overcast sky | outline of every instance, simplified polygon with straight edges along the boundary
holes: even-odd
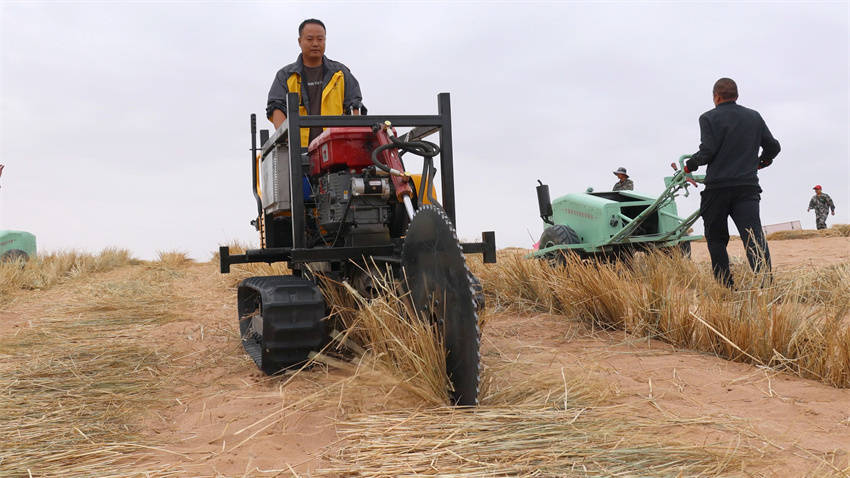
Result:
[[[806,228],[814,228],[814,215],[805,211],[815,183],[834,198],[838,211],[829,223],[850,223],[850,9],[847,2],[762,3],[584,2],[491,3],[421,2],[318,3],[43,3],[2,2],[0,14],[0,162],[7,165],[0,182],[0,229],[21,229],[36,233],[41,250],[127,248],[140,258],[153,258],[157,251],[184,251],[204,261],[218,245],[235,239],[258,243],[250,221],[256,210],[250,187],[249,114],[263,117],[268,89],[276,70],[297,58],[297,25],[308,16],[322,19],[328,27],[326,56],[345,63],[359,80],[370,114],[436,114],[436,93],[451,92],[459,235],[474,240],[484,230],[496,230],[497,246],[530,246],[542,233],[534,187],[538,178],[549,184],[553,197],[591,187],[609,190],[616,180],[611,171],[619,166],[627,167],[639,192],[658,194],[674,158],[697,150],[699,140],[698,115],[712,107],[711,88],[717,78],[728,75],[739,83],[740,104],[759,110],[783,148],[773,166],[761,172],[763,224],[800,220]],[[698,193],[678,202],[684,216],[698,207]]]

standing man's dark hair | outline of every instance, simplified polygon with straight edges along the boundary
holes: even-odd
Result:
[[[738,94],[737,84],[731,78],[721,78],[715,82],[713,89],[713,94],[725,101],[732,100],[737,100]]]
[[[701,194],[701,214],[705,228],[705,235],[715,277],[729,288],[733,287],[726,247],[729,239],[728,216],[733,219],[744,244],[749,264],[754,271],[764,270],[769,272],[771,267],[769,250],[761,225],[759,207],[761,189],[759,183],[757,171],[771,165],[780,150],[780,144],[772,135],[763,119],[757,111],[736,104],[738,96],[737,85],[730,78],[721,78],[714,84],[713,97],[715,108],[701,115],[699,119],[701,142],[699,149],[686,163],[687,170],[692,172],[702,165],[708,165],[705,181],[705,189]]]
[[[326,31],[326,28],[323,22],[317,19],[313,18],[310,18],[303,21],[302,21],[298,28],[299,36],[300,37],[302,36],[304,28],[307,24],[315,24],[321,26],[324,31]]]
[[[277,130],[287,118],[287,94],[296,92],[299,96],[299,115],[322,115],[365,114],[359,83],[352,73],[344,64],[328,59],[325,55],[326,29],[324,23],[317,19],[309,18],[300,23],[297,42],[301,51],[295,62],[285,66],[277,72],[269,91],[266,111],[267,117]],[[321,126],[314,128],[302,128],[301,135],[302,146],[306,146],[322,132]]]

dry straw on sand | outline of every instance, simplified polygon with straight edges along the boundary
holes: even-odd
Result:
[[[714,443],[689,446],[675,440],[658,438],[681,432],[688,424],[632,416],[613,408],[586,408],[570,407],[564,410],[549,408],[513,406],[499,407],[482,407],[466,410],[446,408],[411,411],[389,411],[351,417],[340,424],[343,445],[337,453],[326,457],[332,464],[316,472],[320,476],[447,476],[470,477],[569,476],[732,476],[740,473],[744,457],[751,453],[736,443]]]
[[[485,358],[480,407],[465,409],[448,407],[444,351],[437,330],[416,318],[405,295],[389,276],[373,283],[382,293],[368,300],[346,285],[324,280],[324,291],[344,332],[337,334],[334,346],[314,360],[348,371],[351,375],[318,393],[314,400],[345,409],[338,427],[342,443],[328,448],[322,458],[328,465],[314,473],[320,476],[412,476],[416,475],[471,476],[624,476],[649,473],[655,476],[714,475],[737,471],[753,451],[735,442],[686,445],[682,440],[668,437],[679,434],[687,425],[713,423],[709,420],[680,421],[662,416],[645,417],[635,410],[606,405],[611,392],[583,372],[508,359],[497,354]],[[347,354],[353,363],[343,362],[330,356],[334,351]],[[271,425],[270,420],[257,424],[256,432]],[[393,401],[385,397],[392,394],[400,395]]]
[[[652,254],[636,258],[632,264],[600,264],[568,256],[564,265],[552,267],[546,262],[524,259],[520,252],[503,253],[496,266],[473,267],[481,279],[491,305],[520,312],[547,312],[587,321],[596,327],[625,330],[630,333],[659,339],[680,347],[713,353],[724,358],[766,366],[841,387],[850,387],[850,327],[846,318],[850,305],[850,262],[827,267],[776,271],[771,277],[753,273],[743,264],[733,267],[739,289],[733,292],[716,284],[706,264],[696,264],[679,256]]]
[[[230,450],[247,445],[255,437],[308,409],[323,409],[323,416],[336,416],[340,441],[328,446],[320,456],[321,469],[311,471],[311,476],[405,476],[428,475],[451,476],[684,476],[733,474],[756,454],[733,438],[729,443],[710,439],[695,446],[684,437],[690,425],[708,424],[722,428],[723,424],[701,419],[686,421],[610,404],[611,391],[582,371],[507,358],[495,352],[484,357],[480,407],[467,409],[449,408],[444,350],[437,330],[415,317],[406,295],[388,275],[372,283],[381,293],[367,300],[347,285],[323,279],[324,292],[333,309],[331,319],[340,330],[326,350],[312,359],[344,374],[309,395],[301,395],[236,433],[240,440]],[[305,373],[308,380],[316,380],[316,367],[283,376],[283,385]]]
[[[133,476],[148,468],[138,464],[154,450],[149,442],[141,441],[138,423],[147,409],[160,403],[163,377],[160,371],[170,358],[150,347],[145,329],[172,319],[175,300],[168,282],[172,275],[147,267],[122,280],[90,284],[65,295],[62,304],[46,309],[38,322],[0,341],[0,465],[0,476]],[[170,471],[153,466],[156,476],[171,476]]]
[[[6,263],[0,262],[0,302],[9,297],[12,292],[22,289],[33,290],[45,290],[68,279],[79,277],[95,272],[103,272],[136,262],[127,250],[121,249],[108,248],[95,255],[72,251],[68,251],[41,255],[25,263],[18,262]]]
[[[343,371],[323,376],[319,366],[262,381],[274,387],[305,377],[315,381],[315,392],[297,398],[240,431],[231,449],[251,444],[252,439],[304,408],[338,409],[340,440],[323,453],[317,475],[396,476],[419,474],[465,476],[690,476],[741,475],[747,464],[758,463],[758,453],[735,440],[712,438],[694,445],[691,427],[722,429],[725,425],[710,419],[679,420],[661,413],[615,405],[608,390],[582,371],[506,358],[496,353],[485,353],[479,409],[449,408],[443,349],[435,329],[415,318],[403,293],[390,278],[376,283],[382,292],[376,299],[360,297],[344,284],[325,284],[339,333],[315,362]],[[145,328],[173,320],[180,298],[174,295],[172,260],[162,259],[122,279],[80,289],[57,309],[44,312],[47,319],[0,343],[0,476],[85,476],[142,476],[145,469],[153,476],[178,475],[174,468],[146,466],[146,450],[167,455],[167,449],[143,440],[134,425],[145,408],[156,408],[165,395],[164,368],[174,359],[145,343]],[[740,282],[763,292],[757,300],[744,293],[731,293],[716,286],[705,268],[673,258],[646,258],[631,268],[574,263],[561,270],[503,254],[499,265],[479,269],[490,306],[526,311],[543,310],[591,320],[597,326],[622,328],[730,356],[794,370],[818,365],[793,355],[795,350],[813,357],[825,347],[839,346],[820,336],[830,331],[819,325],[808,330],[800,321],[818,321],[824,311],[841,318],[849,270],[842,266],[790,276],[777,275],[769,289],[754,288],[763,278],[750,275]],[[770,310],[770,333],[747,324],[745,318]],[[711,310],[709,298],[724,303]],[[239,338],[231,333],[233,348],[238,348]],[[257,275],[253,270],[243,269],[244,276]]]

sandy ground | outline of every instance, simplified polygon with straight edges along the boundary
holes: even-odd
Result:
[[[783,268],[807,265],[824,265],[850,261],[850,237],[827,237],[823,238],[816,238],[769,241],[768,245],[774,267]],[[743,245],[739,237],[732,237],[727,248],[731,261],[747,262]],[[692,242],[692,253],[694,260],[708,262],[710,261],[706,243],[702,241]]]
[[[174,287],[181,297],[180,320],[161,326],[148,340],[174,354],[173,368],[167,392],[173,395],[170,405],[148,412],[141,423],[151,440],[166,450],[158,454],[151,468],[170,464],[184,476],[303,476],[323,465],[317,453],[338,441],[334,420],[345,416],[354,403],[372,402],[370,406],[381,408],[380,398],[367,390],[341,390],[336,399],[311,402],[309,396],[346,375],[342,372],[318,368],[293,376],[265,378],[242,352],[237,340],[234,277],[218,275],[216,264],[196,264],[183,269]],[[748,476],[813,476],[814,470],[830,470],[826,462],[846,463],[850,449],[850,390],[838,389],[813,381],[685,350],[678,350],[661,342],[594,330],[560,317],[490,314],[482,339],[482,356],[505,355],[528,359],[556,369],[585,370],[614,390],[614,401],[641,407],[646,413],[686,418],[711,417],[728,425],[722,430],[706,425],[687,438],[698,445],[711,436],[731,441],[740,439],[761,450],[764,459],[759,468],[742,470]],[[770,247],[776,267],[850,262],[850,238],[819,238],[771,242]],[[43,293],[26,292],[0,313],[4,335],[34,324],[41,303],[55,302],[64,292],[64,285]],[[708,260],[704,243],[695,243],[693,254],[696,261]],[[743,247],[733,241],[730,254],[743,260]],[[90,279],[96,281],[122,274],[121,269]],[[287,409],[303,399],[306,405]]]

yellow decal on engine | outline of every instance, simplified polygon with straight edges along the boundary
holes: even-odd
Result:
[[[415,190],[416,190],[420,205],[431,204],[428,198],[427,194],[420,193],[421,174],[408,174],[413,179],[414,185]],[[436,200],[437,196],[436,189],[434,188],[433,181],[430,186],[431,194]]]

